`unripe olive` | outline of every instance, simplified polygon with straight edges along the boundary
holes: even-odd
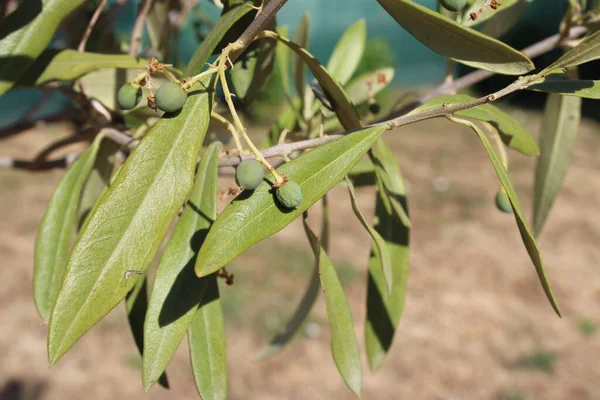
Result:
[[[373,104],[369,104],[369,112],[373,114],[377,114],[380,112],[381,108],[379,104],[377,103],[371,103]]]
[[[252,190],[256,189],[262,181],[264,177],[264,169],[261,163],[254,159],[248,159],[243,161],[236,167],[235,179],[237,184],[244,189],[248,190]]]
[[[155,101],[156,107],[165,112],[174,112],[180,110],[187,100],[187,92],[181,88],[180,84],[173,82],[167,82],[158,89],[155,95]]]
[[[467,0],[440,0],[440,4],[446,9],[450,11],[457,12],[458,12],[465,8],[466,4],[467,4]]]
[[[300,186],[296,182],[292,181],[288,181],[277,189],[275,193],[278,201],[283,207],[292,209],[297,207],[302,201],[302,191]]]
[[[135,86],[131,83],[125,83],[119,90],[117,96],[117,100],[121,109],[128,110],[133,109],[140,101],[142,97],[142,90],[140,86]]]
[[[499,210],[506,213],[512,213],[513,209],[509,199],[508,196],[504,190],[500,190],[496,195],[495,200],[496,205]]]

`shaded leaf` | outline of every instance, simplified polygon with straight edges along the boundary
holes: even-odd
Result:
[[[0,84],[0,96],[13,86],[48,45],[62,20],[83,3],[83,0],[32,0],[30,1],[22,1],[17,9],[5,17],[0,25]]]
[[[306,87],[306,67],[301,55],[296,53],[291,57],[293,58],[294,74],[294,83],[297,95],[301,101],[300,111],[304,109],[304,103]],[[294,42],[298,44],[301,48],[308,49],[310,38],[310,15],[306,12],[297,25],[294,37]],[[287,44],[283,40],[282,43]]]
[[[227,398],[227,371],[226,338],[216,273],[202,279],[207,280],[206,289],[188,331],[191,364],[196,386],[200,395],[203,400],[223,400]]]
[[[370,96],[375,96],[392,82],[395,73],[393,68],[383,68],[365,73],[351,80],[345,89],[348,96],[352,103],[356,105],[362,104],[368,100]]]
[[[39,227],[34,250],[34,266],[33,287],[34,301],[39,315],[45,320],[49,319],[63,280],[69,252],[76,230],[77,212],[83,188],[93,166],[100,146],[101,136],[92,143],[92,144],[69,168],[56,187],[50,199]]]
[[[454,121],[462,124],[468,126],[476,132],[483,144],[498,177],[509,198],[511,204],[514,211],[514,215],[524,244],[533,263],[545,293],[549,301],[557,314],[561,316],[560,310],[549,283],[547,275],[544,268],[539,247],[527,223],[523,214],[515,191],[510,180],[507,172],[487,136],[473,123],[455,118]]]
[[[360,160],[380,135],[386,130],[388,126],[375,126],[349,134],[344,137],[312,150],[278,168],[277,171],[300,185],[303,195],[302,203],[293,210],[283,208],[277,204],[271,187],[273,180],[272,176],[266,179],[252,192],[243,192],[228,205],[213,225],[198,255],[195,272],[200,276],[205,276],[218,270],[254,244],[282,229],[317,201],[346,175],[349,170]]]
[[[497,14],[493,18],[488,20],[481,30],[481,32],[491,37],[498,38],[515,26],[519,20],[525,13],[528,8],[533,2],[526,0],[519,0],[514,6],[504,10],[497,9]]]
[[[503,0],[500,7],[495,10],[491,6],[482,7],[487,0],[476,0],[475,2],[462,11],[462,25],[469,27],[477,25],[493,18],[501,18],[501,14],[506,10],[519,3],[519,0]],[[478,13],[478,17],[474,20],[469,15],[474,12]],[[522,2],[527,3],[527,0]],[[482,9],[481,13],[478,12]]]
[[[356,339],[351,312],[334,266],[321,245],[319,240],[309,226],[306,213],[303,222],[305,231],[308,237],[319,267],[319,275],[325,298],[326,306],[331,332],[331,350],[337,368],[345,383],[352,392],[359,397],[362,384],[362,370],[358,346]]]
[[[290,68],[290,52],[286,45],[279,43],[276,45],[275,56],[275,62],[279,70],[279,74],[281,78],[281,83],[284,91],[286,95],[290,96],[290,85],[289,80]],[[289,37],[288,26],[281,26],[276,28],[276,32],[283,37]]]
[[[465,110],[457,111],[454,115],[487,122],[494,126],[498,130],[503,141],[510,148],[520,152],[525,155],[534,156],[539,154],[539,148],[535,141],[523,127],[509,115],[505,113],[498,108],[490,104],[485,104]],[[440,106],[445,103],[454,104],[476,100],[473,97],[461,94],[455,95],[445,95],[432,100],[412,112],[415,113]]]
[[[350,79],[356,70],[363,55],[366,43],[366,39],[367,31],[366,24],[364,19],[359,19],[347,29],[337,43],[330,57],[326,68],[332,78],[336,80],[340,85],[344,86]]]
[[[581,117],[581,99],[577,97],[563,96],[557,94],[550,94],[547,99],[541,130],[540,141],[541,153],[536,168],[534,189],[533,230],[536,237],[540,234],[547,219],[551,208],[561,188],[570,164]]]
[[[196,254],[200,248],[210,226],[217,216],[217,187],[219,154],[222,147],[219,142],[213,142],[204,154],[199,165],[194,186],[183,212],[166,247],[157,270],[152,291],[150,304],[144,327],[145,339],[144,345],[145,351],[143,362],[142,379],[144,388],[147,392],[164,371],[173,356],[193,319],[207,285],[209,278],[198,278],[194,272]]]
[[[197,156],[208,126],[213,94],[212,84],[204,81],[194,85],[182,110],[176,113],[166,113],[154,126],[127,159],[113,183],[101,198],[84,225],[71,253],[67,266],[67,272],[50,321],[48,340],[49,363],[54,364],[80,337],[122,300],[135,283],[137,276],[128,276],[129,271],[144,272],[152,261],[171,223],[187,197],[192,187]]]
[[[600,99],[600,81],[596,80],[587,80],[571,79],[561,72],[552,72],[529,87],[527,89],[541,92],[554,93],[570,96],[575,96],[583,98],[596,99]]]
[[[521,53],[499,41],[469,28],[464,27],[448,18],[410,0],[378,0],[385,10],[405,29],[418,40],[437,53],[469,66],[507,75],[522,75],[534,69],[534,65],[531,60]]]
[[[164,0],[160,1],[154,1],[148,14],[146,20],[146,25],[153,51],[156,52],[156,57],[160,60],[167,60],[169,55],[169,41],[170,37],[173,32],[173,27],[170,22],[169,15],[171,9],[174,2],[173,0]]]

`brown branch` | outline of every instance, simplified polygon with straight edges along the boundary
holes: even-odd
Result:
[[[46,171],[59,168],[67,168],[79,157],[80,153],[72,153],[57,159],[45,161],[41,163],[36,163],[35,161],[18,159],[14,159],[10,157],[0,157],[0,169],[18,169],[36,172]]]
[[[80,53],[81,52],[85,51],[85,47],[87,42],[96,23],[105,5],[107,0],[101,0],[92,17],[80,42],[77,49]]]
[[[139,53],[139,50],[142,38],[145,20],[150,10],[154,0],[145,0],[140,4],[138,14],[135,21],[130,42],[128,53],[129,55],[137,57]]]

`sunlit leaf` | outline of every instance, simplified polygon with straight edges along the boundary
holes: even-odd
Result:
[[[196,255],[212,223],[217,217],[217,186],[219,153],[222,147],[219,142],[214,142],[208,148],[202,157],[196,176],[195,184],[182,214],[166,247],[156,272],[149,308],[144,327],[145,339],[144,346],[145,350],[143,362],[142,381],[147,392],[164,371],[173,356],[190,325],[210,278],[198,278],[194,272]]]
[[[306,88],[306,65],[302,58],[299,54],[295,53],[292,57],[293,58],[294,76],[294,83],[297,95],[301,100],[300,110],[304,110],[304,103]],[[310,15],[306,12],[299,22],[296,28],[294,37],[294,41],[300,48],[308,49],[310,38]]]
[[[600,31],[597,31],[587,37],[580,43],[578,45],[567,52],[556,61],[539,73],[541,77],[553,70],[557,69],[570,67],[580,65],[600,58]]]
[[[243,192],[228,205],[213,225],[198,255],[195,272],[200,276],[205,276],[218,270],[254,244],[282,229],[317,201],[346,175],[349,170],[362,158],[375,141],[387,128],[386,126],[377,126],[357,131],[310,151],[278,168],[277,171],[300,185],[303,195],[302,203],[295,209],[291,210],[280,207],[276,202],[271,185],[274,181],[271,175],[252,192]]]
[[[364,19],[360,19],[348,28],[337,43],[328,61],[326,68],[332,78],[336,80],[342,86],[348,82],[356,70],[363,55],[366,43],[366,39],[367,31],[366,24]]]
[[[522,75],[534,69],[532,61],[523,54],[499,41],[469,28],[464,27],[456,22],[410,0],[378,0],[385,10],[405,29],[418,40],[434,51],[444,56],[466,65],[506,75]]]

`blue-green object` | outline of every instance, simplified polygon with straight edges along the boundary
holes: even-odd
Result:
[[[129,110],[134,108],[140,102],[142,95],[142,90],[140,86],[136,87],[131,83],[127,83],[120,87],[117,95],[117,99],[120,107],[124,110]]]
[[[178,83],[172,82],[167,82],[158,89],[155,95],[155,103],[157,108],[165,112],[175,112],[180,110],[186,102],[188,94],[181,87]]]
[[[237,184],[242,188],[246,190],[253,190],[260,185],[264,177],[264,168],[261,163],[254,159],[248,159],[241,162],[236,169],[235,178]]]
[[[279,203],[286,208],[292,209],[296,207],[301,204],[302,200],[302,191],[300,186],[296,182],[292,181],[288,181],[276,190],[276,197]]]

